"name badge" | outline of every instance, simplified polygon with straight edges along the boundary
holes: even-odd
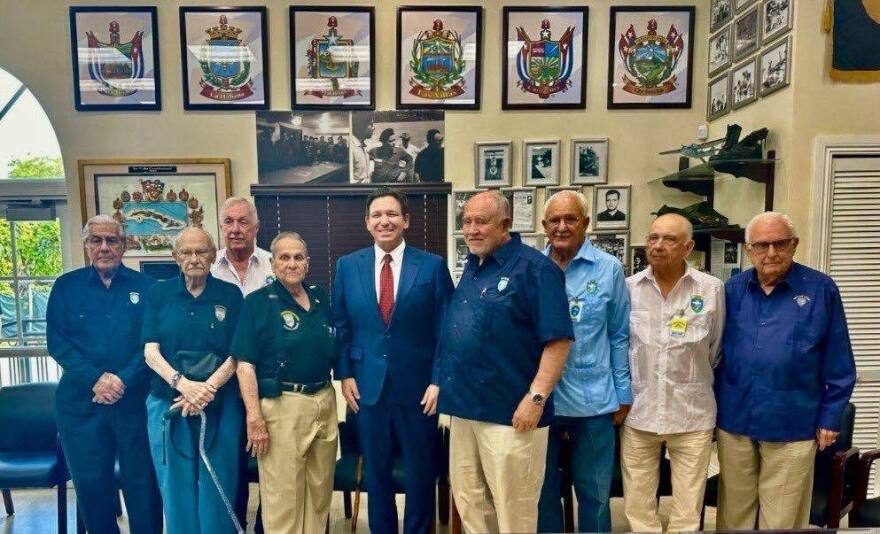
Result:
[[[670,328],[670,334],[674,337],[683,337],[685,334],[687,329],[688,323],[687,317],[683,313],[679,313],[672,317],[669,324]]]
[[[569,301],[569,307],[570,319],[574,322],[580,322],[583,310],[583,306],[579,299],[574,298]]]

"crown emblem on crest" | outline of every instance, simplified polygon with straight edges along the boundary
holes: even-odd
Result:
[[[225,15],[221,15],[219,19],[219,25],[204,30],[208,35],[210,40],[237,40],[242,31],[241,29],[234,26],[229,26],[227,17]]]
[[[430,30],[420,32],[414,41],[409,66],[413,74],[409,81],[411,88],[410,93],[421,98],[436,100],[452,98],[463,94],[465,81],[463,76],[466,63],[463,54],[463,47],[461,35],[457,31],[445,29],[442,19],[435,19]]]

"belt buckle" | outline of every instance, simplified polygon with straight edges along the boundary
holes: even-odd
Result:
[[[296,383],[298,384],[294,384],[293,389],[294,392],[303,392],[304,390],[304,386],[305,385],[301,384]]]

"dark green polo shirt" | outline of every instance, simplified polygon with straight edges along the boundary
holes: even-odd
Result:
[[[208,276],[203,292],[196,298],[189,294],[182,276],[157,283],[150,288],[143,326],[143,343],[159,342],[161,355],[170,363],[178,350],[199,351],[211,351],[224,358],[229,356],[230,348],[243,300],[240,289],[236,285]],[[155,374],[152,384],[152,393],[164,397],[170,393],[170,388],[162,378]]]
[[[317,286],[304,286],[310,300],[310,309],[305,312],[279,280],[271,284],[252,293],[245,298],[232,347],[232,353],[236,359],[253,364],[258,378],[277,378],[284,382],[311,383],[329,380],[331,369],[335,359],[335,337],[330,320],[330,301],[325,291]],[[274,293],[277,297],[277,311],[272,301]]]

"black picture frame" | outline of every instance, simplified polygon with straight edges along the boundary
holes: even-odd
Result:
[[[375,7],[368,6],[300,5],[293,5],[289,7],[290,48],[290,86],[291,108],[299,110],[332,111],[369,110],[375,110],[376,97],[375,84],[375,73],[376,69],[375,54]],[[367,13],[369,18],[369,57],[370,73],[369,102],[362,104],[305,103],[298,100],[297,72],[300,67],[296,50],[297,37],[296,16],[297,12],[312,13],[328,12],[333,13]]]
[[[69,6],[69,16],[74,96],[74,106],[77,111],[157,111],[161,110],[161,83],[159,53],[159,28],[157,20],[157,8],[153,6],[137,6],[133,7],[111,6]],[[77,23],[77,15],[83,13],[146,13],[150,15],[152,46],[148,48],[152,55],[154,88],[154,103],[84,103],[81,88],[79,48],[78,44],[79,36],[79,29]]]
[[[607,91],[607,109],[688,109],[692,107],[693,94],[694,48],[695,6],[676,6],[656,5],[654,6],[611,6],[610,13],[608,70]],[[617,21],[617,15],[623,13],[644,13],[646,12],[671,13],[686,13],[688,17],[687,40],[686,47],[688,56],[687,77],[685,88],[685,99],[681,102],[615,102],[614,95],[615,64],[617,48],[616,43],[622,33],[616,25]],[[665,34],[668,28],[664,28],[657,33]],[[678,28],[678,33],[683,34],[682,30]]]
[[[466,110],[480,110],[481,100],[482,50],[482,38],[483,8],[479,6],[439,5],[422,5],[416,6],[410,5],[408,6],[400,6],[397,11],[396,28],[396,89],[396,108],[401,110],[406,109]],[[476,49],[475,53],[474,78],[474,103],[457,104],[448,102],[435,104],[423,102],[406,103],[402,101],[403,96],[401,90],[402,76],[405,66],[402,60],[402,42],[405,37],[402,33],[403,17],[409,12],[421,12],[456,13],[471,14],[475,16],[476,31],[475,40]]]
[[[206,6],[180,6],[179,11],[180,36],[183,100],[184,110],[204,110],[211,111],[221,110],[225,111],[240,110],[244,111],[265,110],[270,109],[270,64],[268,50],[268,41],[267,8],[263,6],[210,7]],[[255,13],[259,14],[261,30],[262,80],[263,102],[239,104],[231,101],[226,103],[192,103],[190,94],[188,40],[186,29],[186,16],[191,13],[216,13],[220,15],[235,12]]]
[[[587,103],[586,93],[587,87],[588,51],[589,27],[589,8],[585,6],[544,7],[534,6],[503,6],[502,44],[503,51],[502,76],[502,94],[501,107],[505,110],[518,110],[541,109],[553,110],[568,109],[586,109]],[[580,86],[578,102],[568,103],[509,103],[511,81],[509,77],[510,55],[510,15],[517,13],[545,13],[549,15],[561,13],[578,13],[582,16],[581,25],[581,45],[578,50],[581,58],[575,58],[574,61],[580,60]]]

